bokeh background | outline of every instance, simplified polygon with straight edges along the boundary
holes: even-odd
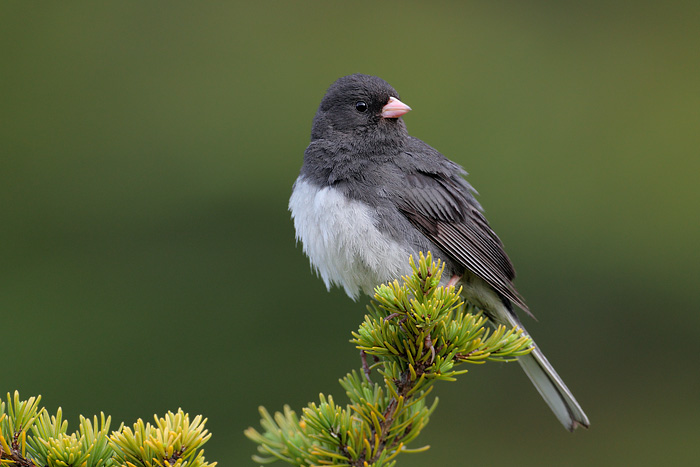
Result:
[[[224,466],[250,465],[255,446],[241,434],[247,426],[258,426],[258,405],[278,411],[286,402],[298,411],[322,392],[344,399],[337,379],[360,363],[348,339],[361,321],[367,300],[355,304],[336,288],[328,294],[296,243],[286,203],[309,139],[311,119],[325,90],[337,77],[354,72],[374,73],[390,82],[414,110],[404,118],[411,132],[464,166],[520,274],[516,283],[540,321],[525,322],[591,417],[592,429],[571,434],[562,429],[516,365],[479,365],[458,381],[436,387],[441,403],[415,447],[429,443],[430,453],[400,457],[400,465],[686,465],[697,459],[700,436],[700,350],[698,305],[700,130],[700,2],[683,2],[88,2],[50,3],[9,1],[0,3],[1,92],[0,97],[0,331],[3,354],[0,394],[18,389],[25,398],[39,393],[50,412],[61,406],[74,429],[79,415],[111,414],[116,425],[179,408],[208,417],[213,437],[206,447],[207,458]]]

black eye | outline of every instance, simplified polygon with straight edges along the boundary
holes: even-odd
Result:
[[[358,101],[355,105],[357,110],[360,112],[364,112],[368,109],[368,105],[363,101]]]

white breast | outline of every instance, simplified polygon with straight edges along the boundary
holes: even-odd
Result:
[[[295,183],[289,206],[295,226],[297,239],[302,241],[304,251],[314,268],[321,277],[328,288],[333,284],[342,286],[351,298],[356,299],[361,291],[372,295],[374,287],[381,283],[397,279],[411,271],[408,262],[410,252],[388,236],[381,233],[376,226],[376,215],[373,209],[361,202],[347,198],[333,187],[318,188],[300,176]]]

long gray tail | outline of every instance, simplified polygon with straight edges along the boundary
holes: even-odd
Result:
[[[580,426],[589,428],[589,421],[586,415],[568,388],[537,346],[530,354],[521,357],[517,360],[533,384],[544,400],[564,427],[571,431]],[[505,319],[511,327],[519,327],[527,332],[517,318],[507,309],[500,310],[498,318]]]

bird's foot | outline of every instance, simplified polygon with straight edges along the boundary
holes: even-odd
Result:
[[[389,315],[384,318],[384,321],[388,321],[400,315],[400,313],[396,312],[393,313]]]

